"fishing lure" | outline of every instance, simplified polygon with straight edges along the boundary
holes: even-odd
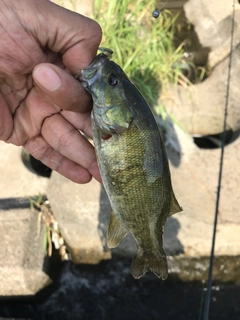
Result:
[[[158,18],[160,16],[161,10],[166,4],[169,0],[167,0],[161,7],[160,9],[156,9],[152,12],[152,16],[155,18]]]

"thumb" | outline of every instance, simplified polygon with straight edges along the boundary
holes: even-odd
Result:
[[[57,66],[49,63],[41,63],[36,66],[33,71],[33,79],[38,91],[40,91],[40,96],[42,92],[43,96],[53,104],[57,106],[61,109],[78,112],[86,112],[91,110],[91,105],[92,105],[90,96],[79,82],[72,76]]]

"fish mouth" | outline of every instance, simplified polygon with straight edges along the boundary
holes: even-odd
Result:
[[[87,68],[82,70],[83,71],[88,69],[100,67],[108,60],[109,60],[109,56],[103,53],[100,53],[100,55],[99,53]]]
[[[85,89],[89,91],[89,89],[94,82],[99,78],[99,73],[100,75],[103,66],[108,60],[109,62],[109,58],[106,54],[102,53],[101,53],[96,56],[96,57],[91,63],[89,66],[84,69],[78,74],[75,77],[83,86]]]

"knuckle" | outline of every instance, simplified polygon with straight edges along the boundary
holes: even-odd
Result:
[[[94,35],[97,43],[100,43],[102,38],[102,30],[100,25],[95,21],[94,20],[95,26],[94,30],[95,29]]]
[[[102,31],[101,27],[96,21],[89,19],[88,18],[90,26],[87,28],[89,35],[88,33],[88,38],[89,40],[90,38],[92,43],[96,43],[97,45],[98,46],[101,41],[102,37]]]

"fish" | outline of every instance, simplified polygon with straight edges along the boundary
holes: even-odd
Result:
[[[156,121],[148,105],[138,90],[118,64],[111,60],[112,53],[111,49],[103,49],[101,53],[97,55],[90,65],[81,71],[76,78],[91,95],[93,102],[93,109],[91,115],[93,139],[103,184],[109,199],[111,206],[110,220],[107,233],[107,244],[110,249],[117,247],[129,232],[135,240],[137,247],[130,269],[134,278],[139,279],[147,272],[151,271],[158,277],[163,280],[167,278],[168,274],[167,260],[163,247],[163,228],[167,218],[173,214],[182,210],[173,192],[168,161],[163,141]]]

